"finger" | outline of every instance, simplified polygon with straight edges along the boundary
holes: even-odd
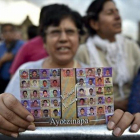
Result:
[[[8,109],[12,111],[19,116],[25,120],[30,121],[28,122],[33,122],[34,120],[34,118],[31,113],[24,108],[21,104],[13,95],[9,94],[5,94],[7,93],[3,94],[3,99],[2,97],[3,102]]]
[[[4,134],[5,135],[10,136],[16,138],[18,137],[18,133],[14,133],[3,129],[0,129],[0,133]]]
[[[0,108],[1,111],[0,114],[2,116],[8,121],[13,124],[19,127],[20,128],[22,128],[31,130],[35,130],[35,125],[32,125],[30,122],[26,121],[18,116],[13,112],[7,108],[5,107],[7,106],[3,106],[5,105],[1,103]]]
[[[118,109],[116,110],[115,110],[114,114],[110,119],[108,123],[107,127],[109,130],[113,130],[114,129],[116,125],[122,117],[124,113],[122,110]]]
[[[0,115],[0,128],[5,130],[18,133],[19,132],[24,132],[25,130],[26,129],[20,128],[18,127],[9,122],[4,118]]]
[[[130,129],[131,132],[137,132],[140,128],[140,113],[137,113],[133,116],[135,117]]]
[[[131,113],[127,112],[125,112],[120,120],[116,125],[113,131],[113,134],[116,136],[121,136],[125,130],[126,129],[129,127],[132,122],[134,118],[134,117]]]

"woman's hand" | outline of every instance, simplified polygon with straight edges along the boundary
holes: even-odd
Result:
[[[116,136],[121,136],[125,130],[126,129],[131,125],[130,130],[132,132],[137,132],[140,128],[140,113],[136,113],[135,115],[130,114],[132,113],[121,111],[123,110],[118,109],[116,110],[115,110],[114,114],[110,120],[109,121],[107,126],[109,130],[113,130],[113,134]]]
[[[35,126],[32,122],[34,121],[34,119],[31,113],[26,110],[21,104],[14,96],[10,94],[5,93],[0,95],[0,133],[2,133],[2,134],[14,137],[18,137],[18,133],[21,132],[23,132],[27,130],[35,130]]]

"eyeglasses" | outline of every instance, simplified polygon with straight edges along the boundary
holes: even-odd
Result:
[[[55,29],[50,31],[45,31],[47,32],[45,33],[51,37],[60,37],[62,35],[62,31],[63,33],[64,31],[67,36],[68,37],[74,36],[78,34],[79,33],[78,29],[67,29],[63,30],[59,29]]]

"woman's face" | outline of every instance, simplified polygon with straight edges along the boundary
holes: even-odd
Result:
[[[110,36],[114,36],[116,34],[121,32],[121,17],[120,17],[118,9],[117,9],[115,4],[113,2],[109,1],[108,1],[104,4],[103,9],[99,14],[99,17],[97,22],[96,23],[96,27],[95,27],[98,35],[100,35],[102,37]]]
[[[79,45],[79,35],[78,30],[73,21],[69,18],[66,18],[61,21],[59,26],[50,26],[47,28],[46,39],[46,47],[47,51],[49,54],[52,60],[59,64],[66,64],[72,60],[73,58],[74,57]]]

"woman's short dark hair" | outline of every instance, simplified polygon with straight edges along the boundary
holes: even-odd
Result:
[[[90,25],[89,21],[92,19],[95,21],[97,21],[99,17],[100,12],[104,9],[103,8],[104,4],[108,1],[110,1],[115,2],[112,0],[96,0],[92,2],[89,6],[86,12],[86,16],[84,18],[85,25],[88,30],[90,36],[92,36],[96,34],[96,32]]]
[[[44,39],[45,35],[45,31],[48,27],[52,25],[53,26],[58,26],[62,20],[62,19],[67,18],[67,17],[72,19],[79,31],[79,34],[84,34],[83,25],[83,20],[81,16],[78,12],[71,10],[68,6],[61,4],[54,4],[47,6],[47,7],[44,12],[42,16],[42,19],[40,21],[40,34]]]

